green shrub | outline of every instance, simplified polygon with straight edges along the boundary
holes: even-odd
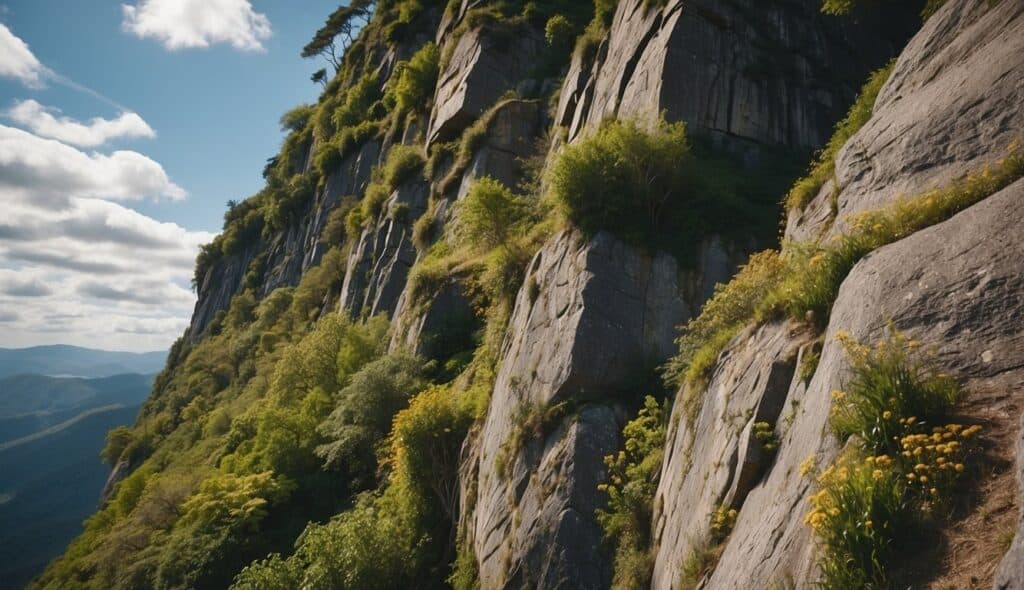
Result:
[[[307,104],[302,104],[293,108],[284,114],[280,120],[280,125],[283,130],[294,132],[303,130],[311,119],[315,110],[314,106]]]
[[[879,91],[888,79],[895,64],[894,60],[887,65],[871,74],[844,118],[836,125],[834,133],[825,147],[815,159],[807,176],[797,181],[787,195],[785,201],[787,210],[802,209],[815,197],[823,185],[835,176],[835,157],[848,140],[870,120]],[[853,0],[827,0],[825,4],[847,5]],[[836,185],[835,192],[840,189]]]
[[[456,204],[457,231],[460,242],[476,252],[486,252],[508,244],[511,232],[517,231],[526,217],[526,204],[524,199],[514,194],[500,182],[490,177],[483,177],[475,180],[465,198]]]
[[[371,72],[361,77],[345,92],[344,97],[331,115],[331,119],[334,129],[341,130],[347,127],[354,126],[365,121],[374,103],[382,97],[379,86],[377,75]]]
[[[569,221],[590,236],[602,230],[610,230],[629,242],[676,250],[673,243],[681,235],[697,234],[698,196],[691,194],[689,169],[690,147],[686,137],[684,124],[660,122],[649,132],[634,121],[611,120],[604,122],[594,135],[565,147],[550,168],[550,197]]]
[[[436,44],[429,42],[422,47],[407,61],[400,62],[396,64],[391,78],[392,82],[385,99],[395,105],[397,116],[410,112],[420,112],[427,108],[432,98],[439,71],[440,50]]]
[[[395,414],[406,406],[410,398],[426,386],[424,363],[420,358],[399,354],[386,356],[367,364],[353,376],[348,386],[341,390],[334,409],[329,417],[317,428],[327,441],[317,447],[316,452],[324,461],[325,467],[332,469],[345,468],[351,478],[359,478],[362,485],[372,481],[377,469],[378,446],[385,440]]]
[[[392,147],[383,166],[382,177],[384,184],[392,190],[398,187],[422,170],[425,162],[424,158],[419,148],[414,146],[397,145]]]
[[[551,47],[559,49],[568,48],[574,39],[575,34],[575,30],[571,22],[565,16],[558,14],[549,18],[545,26],[545,38],[547,42]]]
[[[615,571],[612,586],[644,588],[649,585],[653,562],[649,553],[654,494],[657,488],[666,439],[668,406],[660,404],[651,396],[647,396],[636,418],[628,423],[623,430],[624,448],[616,455],[608,455],[604,460],[608,470],[608,483],[599,484],[598,489],[608,494],[608,507],[597,511],[597,519],[603,530],[605,538],[615,549]]]

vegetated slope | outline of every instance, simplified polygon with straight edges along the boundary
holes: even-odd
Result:
[[[120,352],[99,350],[66,345],[49,345],[15,349],[0,349],[0,378],[18,374],[34,374],[51,376],[102,377],[126,373],[153,374],[160,370],[166,359],[166,353],[162,351],[142,353]]]
[[[82,521],[96,510],[99,495],[108,474],[99,457],[107,432],[114,427],[132,423],[140,407],[136,405],[97,412],[60,431],[0,452],[0,562],[0,578],[6,588],[21,588],[42,571],[46,563],[63,551],[69,541],[82,531]]]
[[[43,430],[73,418],[80,413],[92,408],[114,405],[138,406],[144,401],[153,381],[152,375],[125,374],[93,379],[22,374],[0,379],[0,443],[8,442]]]
[[[847,2],[564,2],[487,4],[392,1],[341,7],[305,50],[308,55],[348,47],[317,105],[299,106],[281,119],[289,135],[264,170],[267,188],[227,210],[223,233],[200,253],[194,278],[199,298],[189,331],[176,343],[134,427],[112,432],[105,450],[116,487],[83,532],[34,584],[50,588],[521,588],[833,587],[989,583],[1003,555],[1002,588],[1021,580],[1019,544],[1012,544],[1017,493],[1010,494],[1020,392],[1020,158],[1021,2],[949,1],[918,6]],[[791,185],[784,242],[773,251],[779,203]],[[825,146],[805,178],[793,183],[814,150]],[[1000,533],[964,534],[965,525]]]

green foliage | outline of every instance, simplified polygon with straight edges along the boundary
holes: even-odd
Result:
[[[814,198],[827,181],[835,178],[835,157],[848,140],[870,120],[878,94],[890,75],[895,64],[895,60],[870,75],[845,117],[836,125],[834,133],[825,147],[818,155],[812,164],[808,175],[797,181],[787,195],[785,200],[786,208],[791,211],[803,208]],[[850,5],[853,0],[826,0],[823,11],[829,6]],[[834,186],[835,193],[839,191],[839,186]]]
[[[283,130],[291,132],[299,132],[305,129],[315,110],[314,106],[307,104],[300,104],[287,112],[280,118],[280,125]]]
[[[565,147],[550,169],[550,197],[570,222],[590,236],[602,230],[610,230],[629,242],[675,251],[674,239],[700,231],[695,220],[700,218],[699,196],[692,194],[689,168],[690,152],[684,124],[660,121],[653,130],[645,130],[635,121],[605,121],[594,135]]]
[[[361,77],[345,92],[342,99],[331,115],[331,119],[334,129],[341,130],[347,127],[358,125],[366,120],[373,104],[382,97],[377,74],[369,73]]]
[[[133,435],[131,429],[125,426],[120,426],[108,431],[106,438],[106,443],[101,452],[101,457],[105,463],[111,466],[115,465],[122,455],[124,450],[130,445],[133,439]]]
[[[353,376],[352,381],[339,393],[336,407],[318,429],[327,441],[316,448],[316,453],[323,459],[326,468],[345,468],[352,478],[362,478],[362,484],[370,482],[377,471],[377,458],[381,453],[380,444],[385,441],[395,414],[406,406],[410,398],[426,386],[426,368],[422,360],[412,356],[399,354],[386,356],[367,364]]]
[[[411,112],[420,112],[427,108],[432,98],[439,71],[440,50],[436,44],[429,42],[422,47],[407,61],[402,61],[395,65],[385,100],[395,105],[396,117]]]
[[[804,518],[821,542],[819,585],[825,588],[886,588],[901,585],[892,576],[892,568],[899,563],[903,548],[933,534],[925,523],[926,519],[946,516],[950,501],[979,447],[975,439],[981,427],[942,423],[960,395],[958,385],[951,379],[928,369],[915,344],[893,330],[888,338],[871,347],[858,344],[846,334],[837,335],[852,358],[852,378],[845,391],[833,391],[832,426],[840,437],[855,435],[854,443],[838,461],[816,477],[820,491],[810,497],[812,509]],[[809,462],[801,473],[814,472]]]
[[[831,15],[846,15],[851,12],[856,4],[856,0],[823,0],[821,8],[821,12]]]
[[[781,255],[767,252],[758,255],[725,286],[718,288],[699,316],[684,327],[679,341],[680,353],[667,364],[666,377],[669,383],[689,383],[684,400],[691,414],[696,411],[698,396],[720,353],[732,338],[748,323],[786,316],[797,321],[810,323],[820,329],[827,325],[832,305],[843,281],[856,263],[872,251],[946,219],[1002,189],[1024,175],[1024,158],[1015,142],[1009,146],[1007,156],[946,186],[911,197],[903,197],[886,207],[862,212],[850,220],[847,232],[838,234],[827,244],[800,242],[785,243]]]
[[[831,425],[837,436],[843,439],[856,435],[865,449],[875,454],[898,453],[897,436],[903,429],[903,425],[895,420],[897,416],[913,416],[930,422],[947,414],[960,397],[959,385],[950,377],[930,370],[920,355],[913,352],[919,344],[909,340],[892,329],[889,338],[879,342],[877,347],[861,346],[843,331],[835,336],[844,346],[851,360],[851,379],[844,392],[835,392]]]
[[[396,145],[391,148],[382,170],[382,180],[385,186],[393,190],[412,178],[423,169],[425,160],[419,147],[413,146]]]
[[[181,526],[191,526],[201,530],[228,527],[252,531],[257,530],[258,524],[268,514],[268,506],[274,503],[283,501],[294,488],[294,484],[283,478],[275,478],[272,471],[243,476],[229,474],[216,476],[204,481],[193,495],[188,498],[181,507],[183,512],[180,522]]]
[[[550,47],[563,49],[569,47],[575,36],[575,30],[571,22],[565,16],[558,14],[549,18],[545,25],[545,38]]]
[[[504,245],[508,243],[512,232],[517,232],[527,216],[525,199],[514,194],[500,182],[490,177],[481,177],[474,182],[465,198],[457,203],[458,239],[470,249],[477,252],[487,252]]]
[[[856,263],[873,250],[903,238],[919,230],[940,222],[1003,188],[1024,175],[1024,158],[1015,145],[1011,145],[1010,153],[993,166],[986,166],[979,172],[973,172],[943,188],[935,189],[913,197],[898,199],[887,207],[861,212],[850,220],[850,229],[827,244],[789,244],[787,250],[787,267],[780,285],[766,298],[763,313],[783,311],[791,317],[802,320],[810,318],[819,326],[825,326],[841,283]]]
[[[696,386],[707,380],[720,353],[736,333],[749,322],[756,308],[774,286],[783,266],[778,253],[770,249],[752,255],[729,283],[716,285],[714,294],[704,305],[699,315],[687,322],[676,342],[680,352],[667,363],[665,373],[668,384],[689,383]]]
[[[615,571],[612,586],[626,588],[644,588],[648,586],[654,561],[650,553],[650,526],[653,510],[653,500],[657,487],[665,445],[668,409],[666,404],[659,404],[652,396],[647,396],[636,418],[628,423],[623,430],[624,448],[616,455],[608,455],[604,460],[608,470],[608,483],[599,485],[598,489],[609,494],[607,507],[597,511],[597,519],[604,532],[605,538],[615,549]]]

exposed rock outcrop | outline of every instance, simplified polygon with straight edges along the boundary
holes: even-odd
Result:
[[[897,52],[917,16],[909,8],[887,7],[884,15],[865,16],[857,26],[820,14],[820,2],[809,0],[781,3],[668,1],[661,8],[643,0],[619,1],[611,29],[593,64],[584,64],[578,55],[567,75],[556,120],[568,126],[570,140],[609,117],[655,116],[665,110],[667,118],[734,137],[766,143],[808,148],[820,146],[827,140],[839,112],[844,109],[869,71]]]

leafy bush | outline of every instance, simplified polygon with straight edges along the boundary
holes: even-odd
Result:
[[[547,42],[551,47],[561,49],[569,47],[573,40],[575,34],[575,30],[571,22],[564,16],[559,14],[551,17],[547,22],[545,26],[545,38]]]
[[[652,396],[647,396],[636,418],[628,423],[623,430],[624,448],[616,455],[608,455],[604,460],[608,470],[608,483],[600,484],[598,489],[608,494],[607,508],[598,510],[597,519],[604,532],[605,539],[615,547],[615,569],[613,586],[619,588],[647,588],[654,563],[649,551],[654,494],[657,488],[666,439],[667,405],[659,404]]]
[[[352,477],[371,481],[376,472],[376,459],[379,445],[385,440],[395,414],[406,406],[410,398],[426,386],[424,362],[417,357],[400,354],[386,356],[367,364],[353,376],[351,382],[339,393],[336,407],[318,429],[328,441],[317,447],[316,452],[324,461],[326,468],[344,467]]]
[[[594,135],[565,147],[552,165],[549,176],[550,196],[569,221],[590,236],[601,230],[610,230],[629,242],[676,250],[674,242],[680,234],[698,233],[695,219],[699,218],[698,196],[691,194],[689,169],[690,151],[684,124],[661,121],[650,131],[642,129],[637,122],[612,120],[604,122]]]
[[[422,170],[425,160],[419,148],[414,146],[395,145],[389,152],[382,171],[382,179],[385,185],[393,190]]]
[[[834,133],[825,147],[815,159],[807,176],[797,181],[787,195],[785,200],[787,210],[801,209],[814,198],[827,181],[835,177],[835,159],[846,142],[870,120],[879,91],[888,79],[895,64],[895,60],[871,74],[844,118],[836,125]],[[826,0],[825,6],[832,4],[848,4],[853,0]],[[836,185],[835,192],[840,189]]]
[[[479,252],[486,252],[508,243],[511,232],[515,231],[526,217],[526,204],[524,199],[514,194],[500,182],[490,177],[481,177],[474,182],[465,198],[456,203],[459,240],[473,250]]]
[[[397,116],[410,112],[419,112],[427,108],[432,96],[439,72],[440,51],[436,44],[429,42],[422,47],[407,61],[400,62],[396,64],[392,74],[392,83],[388,89],[386,100],[395,105]]]

